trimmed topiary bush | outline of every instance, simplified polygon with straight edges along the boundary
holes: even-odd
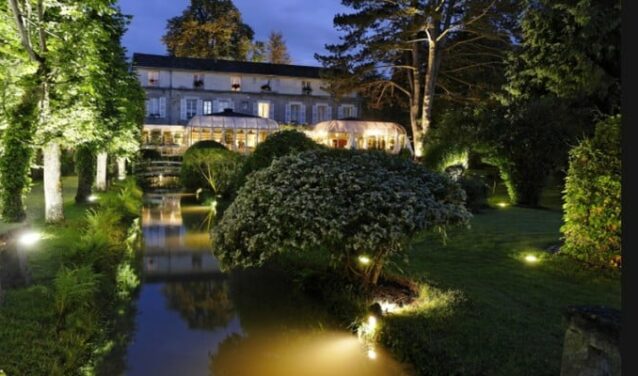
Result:
[[[483,179],[478,176],[470,174],[466,174],[457,181],[466,193],[466,207],[474,213],[478,212],[482,209],[488,206],[487,199],[489,188]]]
[[[257,145],[253,153],[249,155],[237,179],[238,186],[243,185],[247,176],[253,172],[268,167],[276,158],[295,153],[311,150],[316,150],[324,147],[318,144],[301,132],[294,130],[282,130],[271,135],[263,142]]]
[[[570,160],[564,195],[564,217],[565,223],[561,228],[565,241],[561,251],[592,265],[603,267],[617,266],[621,265],[621,186],[622,176],[621,153],[621,116],[614,116],[598,124],[594,137],[584,140],[570,152]]]
[[[329,252],[333,264],[366,284],[375,285],[384,266],[391,256],[407,252],[410,239],[423,230],[435,228],[443,229],[450,225],[468,222],[470,215],[464,206],[465,195],[461,188],[448,177],[428,171],[421,165],[379,152],[339,150],[316,150],[277,158],[269,167],[251,174],[233,202],[224,213],[220,223],[213,230],[214,253],[225,268],[258,266],[273,255],[285,252],[324,249]]]

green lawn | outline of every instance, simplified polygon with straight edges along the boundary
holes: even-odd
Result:
[[[471,229],[455,229],[449,232],[447,244],[443,245],[439,235],[430,235],[415,243],[411,252],[409,264],[397,264],[409,275],[439,290],[456,292],[460,299],[453,299],[442,307],[387,317],[385,322],[382,340],[401,358],[414,365],[419,374],[508,375],[559,375],[563,337],[567,326],[562,313],[569,304],[602,304],[620,308],[620,276],[583,269],[574,261],[558,255],[553,256],[543,251],[546,246],[557,242],[560,236],[561,212],[552,210],[509,207],[489,210],[472,218]],[[526,254],[533,254],[541,258],[537,264],[529,264],[523,260]]]

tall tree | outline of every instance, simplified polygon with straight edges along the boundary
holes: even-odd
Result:
[[[327,45],[326,49],[331,53],[326,56],[316,55],[317,59],[331,70],[331,90],[337,95],[354,89],[365,90],[373,97],[381,98],[398,93],[404,97],[408,108],[415,153],[419,158],[423,153],[423,139],[432,123],[435,95],[438,91],[451,98],[462,98],[462,94],[453,92],[453,88],[460,84],[466,87],[473,85],[458,76],[473,71],[488,70],[503,65],[505,55],[512,38],[511,27],[517,10],[516,1],[506,0],[399,0],[395,1],[373,0],[342,0],[343,5],[353,8],[354,13],[337,15],[334,20],[335,26],[345,32],[340,44]],[[454,60],[461,63],[447,70],[448,62]]]
[[[7,0],[6,16],[13,20],[11,31],[21,43],[12,50],[17,55],[24,56],[34,68],[34,73],[27,82],[31,91],[25,90],[24,95],[33,98],[35,110],[23,108],[20,113],[37,113],[35,121],[15,122],[14,127],[20,127],[20,131],[33,137],[34,144],[42,147],[44,162],[45,217],[47,222],[55,222],[64,219],[60,164],[60,149],[64,146],[75,146],[85,142],[108,139],[110,135],[108,122],[101,122],[104,113],[100,108],[100,86],[96,84],[101,73],[101,80],[116,85],[121,76],[110,75],[104,66],[107,55],[102,53],[116,29],[117,21],[108,22],[120,18],[119,10],[115,6],[115,0],[95,0],[90,2],[75,0],[61,0],[51,1],[31,0],[27,1]],[[113,102],[119,106],[129,99],[120,97],[127,94],[110,91],[120,102]],[[11,159],[4,153],[2,164]],[[20,172],[24,167],[16,166]],[[3,173],[3,180],[9,179]],[[131,101],[132,105],[139,102]]]
[[[264,42],[262,41],[254,41],[256,42],[252,43],[251,48],[249,55],[249,60],[252,62],[265,62],[266,58],[266,46]]]
[[[247,60],[254,34],[253,30],[247,24],[243,23],[241,15],[231,0],[191,0],[190,4],[184,11],[182,15],[168,20],[166,33],[162,39],[170,55],[181,57],[239,60],[243,61]]]
[[[267,45],[267,59],[269,63],[278,64],[291,64],[292,61],[290,56],[282,33],[274,31],[270,33],[269,38]]]

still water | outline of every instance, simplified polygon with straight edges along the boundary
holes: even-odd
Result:
[[[167,195],[154,197],[143,209],[142,220],[145,245],[142,250],[143,282],[138,301],[134,335],[126,356],[127,367],[126,375],[166,375],[271,376],[306,375],[310,376],[337,375],[402,375],[401,367],[383,349],[376,349],[376,359],[370,359],[365,348],[352,333],[337,329],[332,319],[318,304],[291,287],[286,276],[273,271],[253,270],[227,274],[220,272],[218,263],[211,253],[208,231],[212,218],[209,208],[197,206],[187,197]]]

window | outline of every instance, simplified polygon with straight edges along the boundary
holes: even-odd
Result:
[[[320,122],[330,120],[329,115],[328,106],[326,105],[318,105],[317,108],[317,122]]]
[[[206,115],[211,115],[213,112],[213,105],[212,101],[204,101],[203,104],[203,114]]]
[[[346,118],[355,118],[357,117],[357,113],[356,108],[354,105],[342,105],[344,106],[340,106],[340,113],[339,115],[341,119]]]
[[[238,76],[231,76],[230,81],[231,79],[231,90],[234,91],[240,91],[241,87],[241,78]]]
[[[270,116],[270,106],[271,106],[270,102],[258,102],[258,116],[265,118],[269,118]]]
[[[149,71],[148,74],[148,86],[156,87],[159,86],[159,72],[157,71]]]
[[[249,109],[250,103],[248,101],[242,101],[240,107],[241,112],[246,113],[250,112],[249,111]]]
[[[197,100],[195,99],[186,99],[186,114],[187,120],[189,120],[195,116],[197,115]]]
[[[165,97],[161,97],[159,98],[149,98],[146,102],[146,116],[152,118],[163,118],[167,115],[165,114],[166,110],[166,106]]]
[[[309,81],[302,81],[302,93],[305,94],[311,94],[312,92],[311,82]]]
[[[223,100],[218,100],[218,104],[219,112],[222,112],[227,109],[231,109],[233,108],[231,104],[230,100],[226,99],[221,99]]]
[[[293,123],[300,123],[301,111],[301,105],[299,104],[291,104],[290,107],[290,122]]]
[[[200,73],[198,73],[193,75],[193,87],[197,89],[198,88],[204,88],[204,81],[205,78],[204,74]]]

